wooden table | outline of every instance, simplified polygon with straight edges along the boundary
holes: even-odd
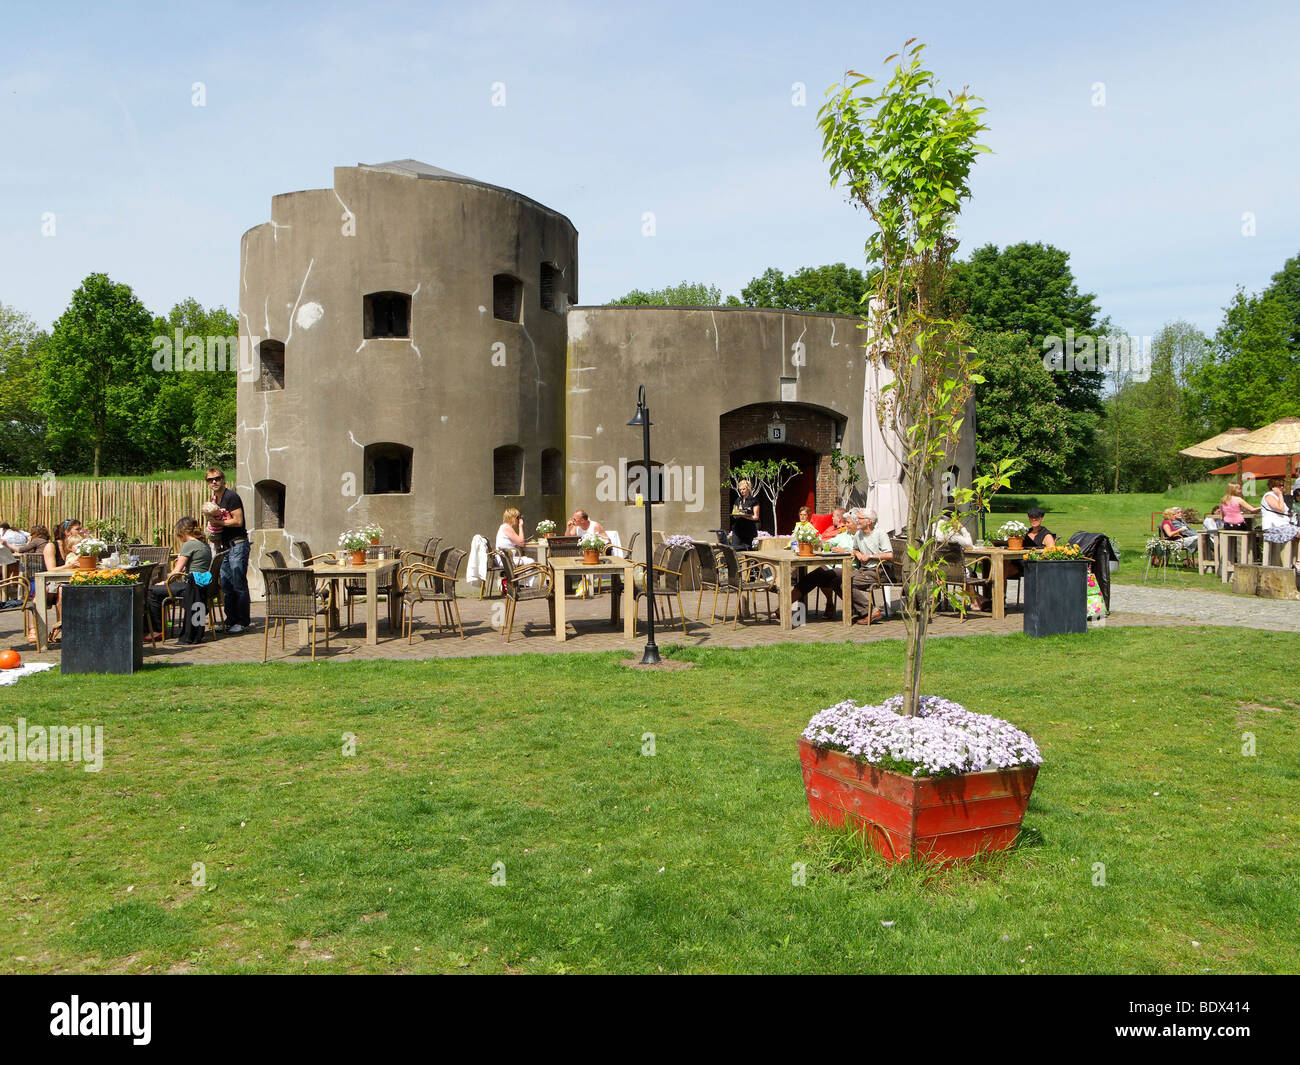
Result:
[[[46,603],[47,585],[51,583],[68,583],[77,569],[66,570],[43,571],[35,574],[33,579],[35,588],[34,601],[37,608],[35,612],[35,624],[41,646],[48,647],[48,627],[46,615],[47,609]]]
[[[621,600],[625,639],[634,639],[636,634],[636,612],[632,560],[604,555],[597,564],[587,566],[581,556],[551,557],[549,564],[554,573],[552,597],[554,603],[555,635],[559,643],[567,639],[564,587],[566,575],[608,575],[614,578],[614,588],[611,595],[611,610],[610,619],[612,627],[617,628]],[[618,586],[622,585],[620,597]]]
[[[1256,556],[1255,545],[1257,535],[1262,541],[1262,531],[1254,529],[1217,529],[1215,533],[1215,560],[1216,570],[1223,584],[1229,583],[1236,563],[1240,562],[1250,564]]]
[[[379,575],[396,569],[399,564],[397,559],[369,560],[363,565],[317,563],[310,567],[316,578],[329,579],[334,582],[333,608],[327,622],[338,624],[338,608],[343,580],[347,578],[358,579],[364,577],[366,584],[366,644],[373,646],[378,644],[378,603]],[[310,629],[307,621],[299,621],[299,646],[306,647],[310,642]]]
[[[990,576],[992,587],[992,617],[996,620],[1004,619],[1006,613],[1005,594],[1005,564],[1008,560],[1023,561],[1033,549],[1024,549],[1016,551],[993,546],[977,546],[962,549],[965,559],[991,558],[992,566]]]
[[[830,553],[818,552],[808,556],[802,556],[787,549],[777,551],[767,550],[738,552],[740,556],[774,567],[777,574],[778,595],[780,607],[780,627],[783,632],[793,629],[792,590],[794,569],[840,564],[842,573],[842,624],[845,629],[852,627],[852,555],[841,552]]]

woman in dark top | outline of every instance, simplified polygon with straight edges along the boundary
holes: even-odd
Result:
[[[741,480],[737,485],[737,500],[733,505],[731,517],[731,537],[734,546],[743,549],[750,549],[757,535],[759,515],[759,500],[754,493],[750,480]]]
[[[1026,549],[1033,549],[1048,548],[1056,546],[1056,536],[1043,525],[1044,510],[1034,506],[1027,511],[1030,527],[1024,538]]]

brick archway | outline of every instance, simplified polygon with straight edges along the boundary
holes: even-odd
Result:
[[[748,405],[722,414],[719,419],[719,469],[724,479],[731,466],[733,453],[771,443],[768,426],[776,414],[784,426],[784,443],[809,453],[815,458],[815,468],[808,471],[815,480],[816,512],[827,513],[836,500],[835,474],[830,464],[830,454],[834,447],[840,419],[824,410],[799,404],[774,402]],[[731,497],[725,489],[720,500],[719,528],[730,528]]]

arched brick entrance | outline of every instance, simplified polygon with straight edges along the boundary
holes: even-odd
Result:
[[[788,533],[793,524],[786,511],[793,507],[792,514],[811,494],[817,513],[826,513],[835,502],[836,488],[830,456],[835,444],[841,419],[821,409],[792,403],[765,403],[745,406],[725,413],[719,418],[720,470],[724,478],[729,469],[750,458],[789,458],[799,463],[802,473],[786,489],[778,501],[778,519],[784,519],[779,529],[773,529],[766,504],[760,513],[766,521],[759,526],[771,532]],[[730,528],[731,494],[725,490],[720,501],[719,528]],[[773,439],[772,425],[780,426],[780,439]]]

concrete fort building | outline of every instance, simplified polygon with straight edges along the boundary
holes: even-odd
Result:
[[[581,507],[626,542],[644,524],[636,493],[654,497],[656,529],[700,536],[728,525],[727,469],[749,458],[786,457],[798,462],[801,472],[782,495],[775,523],[786,533],[803,502],[824,513],[837,498],[831,451],[863,454],[864,391],[868,370],[857,318],[748,308],[581,307],[578,300],[577,230],[567,217],[515,192],[410,160],[334,169],[334,187],[273,196],[270,220],[243,235],[239,284],[239,331],[256,355],[238,387],[237,488],[244,498],[254,550],[251,580],[264,552],[305,541],[316,554],[335,549],[339,532],[374,520],[384,527],[384,542],[419,549],[430,535],[466,548],[475,532],[493,539],[504,507],[518,506],[530,532],[545,517],[563,526],[566,515]],[[652,477],[643,475],[641,430],[626,427],[644,383],[652,413]],[[968,483],[975,465],[973,432],[954,457],[958,482]]]

